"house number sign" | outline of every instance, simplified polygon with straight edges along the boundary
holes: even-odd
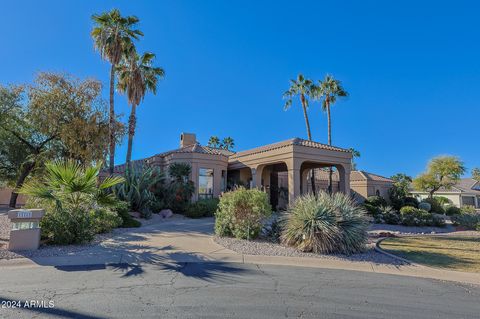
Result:
[[[17,213],[17,218],[31,218],[32,216],[32,212],[30,211],[24,210],[26,211],[21,211]]]

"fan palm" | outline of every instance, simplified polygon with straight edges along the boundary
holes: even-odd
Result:
[[[232,150],[235,144],[233,138],[229,137],[227,137],[223,139],[221,143],[221,147],[227,150]]]
[[[312,95],[314,99],[322,101],[322,110],[327,113],[328,127],[328,145],[332,145],[331,138],[331,105],[335,103],[338,97],[345,97],[349,95],[342,86],[340,81],[335,79],[332,75],[327,74],[324,79],[319,81],[318,85],[314,86]],[[333,172],[331,167],[329,170],[329,192],[332,192],[332,176]]]
[[[286,101],[284,107],[285,110],[288,110],[291,106],[293,102],[293,97],[299,96],[303,112],[307,133],[308,140],[312,140],[311,131],[307,111],[309,104],[309,97],[313,94],[314,84],[310,79],[306,79],[302,74],[298,74],[297,78],[296,80],[292,79],[290,81],[290,87],[285,93],[284,91],[283,97]],[[312,168],[311,173],[311,181],[312,191],[315,195],[316,191],[314,171]]]
[[[85,206],[106,205],[112,205],[116,202],[116,198],[112,193],[107,191],[107,189],[124,182],[124,178],[111,176],[104,179],[99,183],[98,178],[102,164],[101,162],[94,166],[85,168],[76,162],[71,160],[62,162],[58,161],[45,164],[46,173],[43,180],[32,179],[23,185],[19,192],[37,200],[44,201],[59,209],[66,205],[74,209]]]
[[[162,68],[152,66],[153,62],[155,58],[155,54],[147,52],[140,56],[141,55],[134,53],[123,59],[117,70],[118,70],[119,81],[118,86],[119,91],[126,94],[129,103],[131,107],[131,113],[129,117],[128,130],[128,145],[126,159],[126,166],[128,170],[131,165],[132,145],[135,132],[136,122],[136,108],[144,98],[147,92],[149,91],[156,94],[158,80],[164,77],[164,71]],[[131,47],[130,50],[134,51]]]
[[[361,153],[357,150],[353,148],[351,148],[349,149],[352,154],[352,158],[351,163],[352,170],[356,170],[357,169],[355,161],[355,158],[357,158],[361,157]]]
[[[208,145],[208,146],[214,148],[218,148],[220,144],[220,141],[218,137],[216,136],[212,136],[209,138]]]
[[[96,14],[92,16],[95,26],[91,32],[91,35],[94,41],[94,47],[99,51],[102,58],[109,61],[111,65],[110,74],[110,93],[109,128],[110,132],[109,141],[109,168],[110,174],[113,174],[114,165],[115,143],[115,130],[114,88],[115,80],[115,75],[116,69],[122,58],[126,48],[133,46],[133,41],[144,35],[140,30],[134,29],[139,20],[136,16],[131,16],[123,17],[118,9],[114,9],[109,12],[105,12],[101,14]]]

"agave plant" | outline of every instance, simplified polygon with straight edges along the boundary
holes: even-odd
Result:
[[[341,193],[330,195],[324,192],[320,192],[316,198],[313,194],[308,194],[297,198],[287,211],[281,218],[281,240],[284,244],[295,247],[303,251],[318,253],[338,253],[351,254],[363,250],[367,241],[367,231],[368,223],[363,209],[355,205],[349,197]]]
[[[133,169],[127,170],[124,183],[115,187],[115,192],[118,198],[129,203],[131,209],[140,212],[144,218],[150,218],[152,213],[151,208],[156,199],[155,195],[151,190],[155,185],[163,180],[163,175],[159,170],[148,168],[140,171],[136,171]]]

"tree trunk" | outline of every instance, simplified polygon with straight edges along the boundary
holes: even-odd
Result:
[[[307,111],[306,100],[303,94],[299,97],[301,98],[301,102],[303,110],[304,117],[306,125],[307,131],[308,140],[312,141],[310,126]]]
[[[114,170],[115,143],[115,122],[114,99],[114,93],[115,71],[115,66],[116,65],[112,64],[110,74],[110,99],[109,122],[109,170],[110,174],[113,174]]]
[[[327,114],[328,130],[328,145],[331,145],[331,121],[330,106],[328,96],[327,96],[325,101],[326,103]],[[329,179],[328,190],[331,195],[333,192],[333,171],[331,165],[329,168]]]
[[[310,141],[312,140],[310,126],[307,112],[307,108],[305,96],[303,95],[304,94],[300,95],[303,112],[306,125],[307,131],[308,140]],[[311,185],[313,194],[316,194],[315,177],[314,169],[312,169],[311,174]]]
[[[16,204],[18,196],[18,193],[14,192],[22,186],[28,176],[35,166],[35,162],[29,162],[22,166],[22,170],[21,173],[18,178],[15,186],[15,190],[12,193],[10,199],[9,206],[12,208],[16,208]]]
[[[127,170],[131,168],[131,160],[132,150],[133,138],[135,133],[136,119],[136,106],[134,103],[131,108],[131,113],[129,118],[129,122],[128,133],[129,134],[128,139],[128,145],[126,159],[126,168]]]

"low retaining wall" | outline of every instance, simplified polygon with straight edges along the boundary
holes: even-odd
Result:
[[[10,201],[11,194],[13,189],[9,188],[0,188],[0,206],[8,206]],[[21,195],[19,195],[17,199],[17,206],[21,206],[25,205],[26,200],[25,196]]]

